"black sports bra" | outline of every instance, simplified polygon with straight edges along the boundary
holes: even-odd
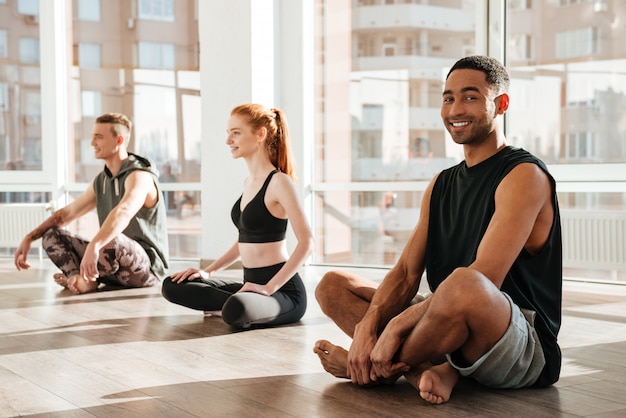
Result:
[[[231,219],[239,231],[239,237],[238,241],[242,243],[260,243],[281,241],[285,239],[288,220],[275,217],[271,214],[264,203],[264,199],[268,185],[272,177],[279,170],[274,170],[268,176],[260,190],[241,212],[241,202],[242,196],[236,201],[231,211]]]

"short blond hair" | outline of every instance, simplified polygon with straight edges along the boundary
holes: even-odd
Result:
[[[116,137],[120,135],[125,138],[125,143],[128,144],[130,140],[133,125],[130,119],[126,115],[119,113],[106,113],[99,116],[96,120],[96,124],[111,124],[111,130],[112,134]]]

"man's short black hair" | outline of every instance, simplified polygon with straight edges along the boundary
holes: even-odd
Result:
[[[452,72],[459,69],[468,69],[477,70],[485,73],[487,82],[496,88],[497,94],[508,92],[510,84],[510,79],[507,71],[503,65],[492,57],[476,55],[462,58],[455,63],[447,74],[446,81]]]

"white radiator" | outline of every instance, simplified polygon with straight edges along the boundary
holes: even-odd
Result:
[[[561,210],[563,246],[563,266],[572,268],[617,270],[626,271],[626,211],[621,211]]]
[[[24,236],[42,223],[52,212],[52,205],[44,203],[9,203],[7,204],[0,204],[0,248],[17,248]],[[42,258],[42,248],[39,244],[39,257]]]

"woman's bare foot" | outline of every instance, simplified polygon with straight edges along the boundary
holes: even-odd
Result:
[[[59,285],[65,288],[69,287],[67,285],[68,278],[62,273],[57,273],[53,275],[53,277],[54,281]]]
[[[91,292],[96,290],[99,284],[97,281],[88,280],[83,277],[79,275],[74,275],[67,278],[67,287],[72,293],[77,294],[81,294]]]
[[[348,351],[341,347],[333,344],[326,340],[320,340],[315,343],[313,351],[317,354],[325,371],[338,378],[348,378],[347,373],[347,359]]]
[[[458,372],[448,363],[446,362],[421,372],[411,372],[404,375],[408,382],[419,391],[421,397],[428,402],[435,404],[440,404],[448,401],[454,387],[458,381],[459,377]]]

